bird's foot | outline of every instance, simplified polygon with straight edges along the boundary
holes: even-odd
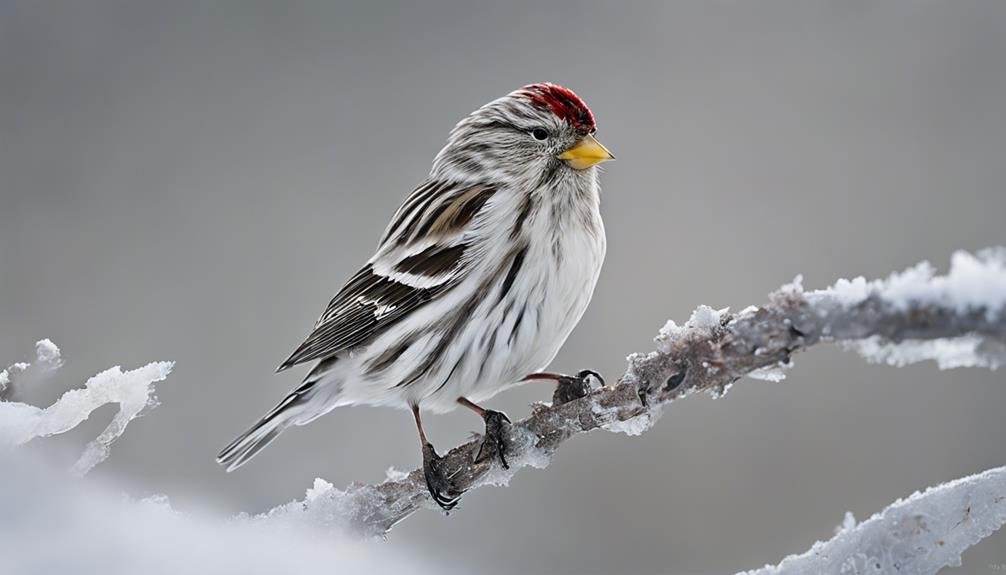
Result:
[[[600,374],[592,370],[581,370],[575,375],[569,375],[543,372],[531,374],[525,377],[523,381],[538,380],[550,380],[556,382],[556,388],[553,394],[552,405],[561,405],[586,396],[592,389],[592,380],[596,380],[602,388],[606,383]]]
[[[482,461],[486,458],[496,455],[499,459],[501,464],[504,469],[509,469],[509,464],[506,459],[506,444],[505,437],[506,427],[510,424],[510,420],[504,413],[486,409],[483,416],[485,424],[485,432],[483,441],[475,457],[476,462]]]
[[[427,487],[434,501],[445,511],[449,511],[454,508],[459,501],[463,492],[457,489],[452,480],[451,476],[447,474],[442,458],[436,452],[433,446],[429,443],[425,443],[422,450],[424,475]]]

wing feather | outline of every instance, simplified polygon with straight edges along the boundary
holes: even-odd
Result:
[[[387,229],[376,254],[332,299],[309,336],[278,369],[278,372],[300,363],[327,358],[372,340],[406,316],[458,283],[466,275],[465,256],[469,251],[471,238],[465,233],[496,190],[493,186],[428,182],[415,190],[398,211]]]

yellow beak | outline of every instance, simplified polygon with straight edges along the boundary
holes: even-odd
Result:
[[[566,161],[569,166],[578,170],[583,170],[602,162],[614,159],[613,155],[599,142],[591,135],[587,135],[581,139],[575,144],[557,156],[560,159]]]

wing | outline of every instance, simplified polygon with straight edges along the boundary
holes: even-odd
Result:
[[[375,255],[333,298],[308,337],[276,371],[281,371],[300,363],[327,358],[345,350],[367,343],[408,315],[458,283],[467,273],[467,260],[471,258],[472,224],[497,189],[492,186],[429,181],[414,191],[398,210],[388,227]]]

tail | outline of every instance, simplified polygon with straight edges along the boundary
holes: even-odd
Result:
[[[233,441],[219,453],[216,460],[228,473],[243,465],[269,444],[290,425],[299,425],[316,418],[316,414],[308,413],[306,402],[313,394],[316,382],[312,381],[304,384],[292,392],[253,426]]]

